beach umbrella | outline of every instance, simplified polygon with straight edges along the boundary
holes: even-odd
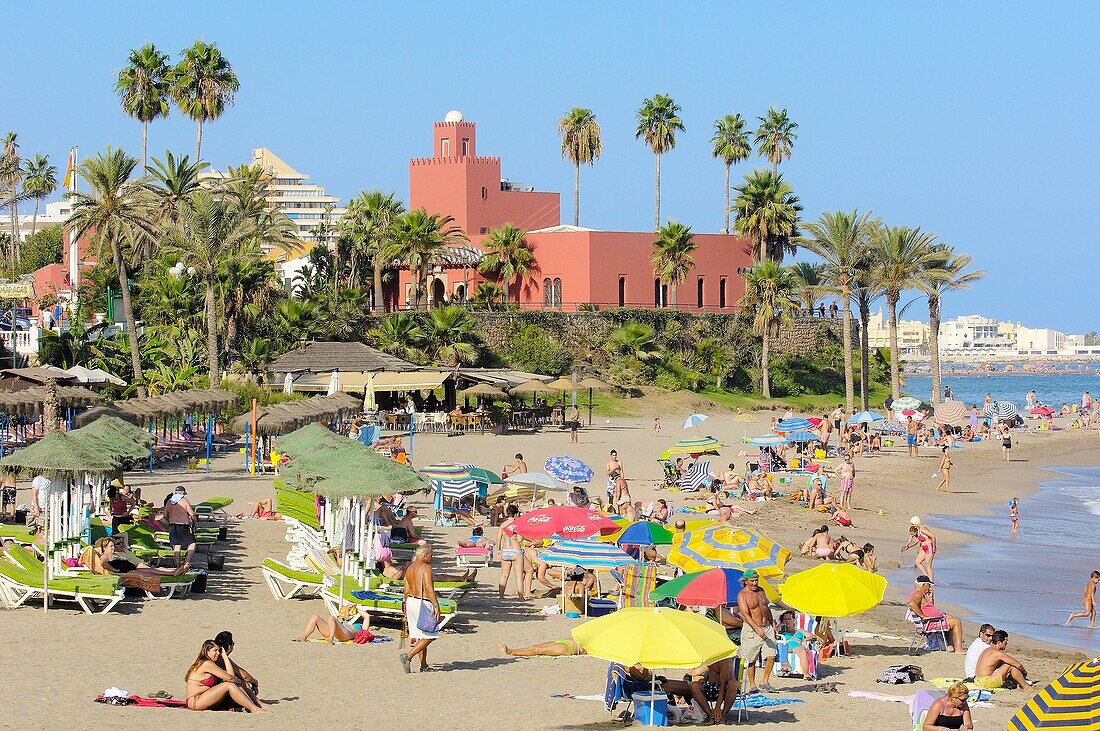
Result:
[[[592,468],[576,458],[565,456],[552,456],[545,461],[544,468],[549,475],[556,479],[569,484],[587,484],[591,482],[594,474]]]
[[[1010,402],[1004,401],[994,401],[985,409],[984,414],[987,417],[993,418],[999,421],[1003,421],[1012,420],[1018,417],[1019,413],[1015,405]]]
[[[883,577],[850,564],[825,563],[790,576],[779,588],[784,602],[798,611],[813,615],[836,618],[850,616],[864,612],[881,603],[888,581]]]
[[[637,545],[641,546],[656,545],[671,545],[673,541],[673,534],[669,529],[657,523],[651,521],[641,520],[628,525],[620,532],[609,539],[619,545]]]
[[[903,425],[906,424],[910,417],[916,422],[922,421],[925,417],[923,413],[909,409],[904,411],[894,411],[894,418],[896,422]]]
[[[520,503],[529,502],[533,510],[536,501],[546,498],[548,488],[507,484],[487,496],[486,501],[491,503],[496,501],[498,498],[503,497],[507,500],[514,500]],[[553,489],[560,490],[561,488],[556,485]]]
[[[510,388],[509,391],[513,394],[523,394],[544,393],[548,391],[546,384],[541,381],[534,379]]]
[[[948,400],[935,407],[934,415],[936,420],[940,423],[950,425],[961,425],[966,423],[968,419],[968,410],[964,402],[956,400]]]
[[[597,511],[573,506],[562,506],[558,505],[531,511],[521,516],[512,524],[510,532],[532,539],[542,539],[557,535],[569,539],[583,538],[599,533],[610,533],[618,530],[619,526]]]
[[[860,411],[847,420],[849,424],[872,423],[878,421],[884,420],[885,417],[873,411]]]
[[[550,390],[568,392],[574,392],[581,389],[578,383],[566,376],[562,376],[546,384],[546,388]]]
[[[815,428],[819,426],[822,420],[820,417],[811,417],[807,419]]]
[[[763,578],[780,577],[784,572],[784,565],[791,556],[790,551],[751,529],[716,523],[711,526],[689,531],[674,537],[673,549],[668,558],[669,563],[689,572],[715,567],[735,568],[741,570],[756,569]]]
[[[462,391],[463,396],[477,396],[486,397],[498,400],[505,400],[509,397],[504,391],[484,383],[480,383],[472,387]]]
[[[680,611],[668,608],[633,607],[622,609],[586,622],[572,630],[572,636],[589,655],[622,664],[627,667],[638,664],[648,668],[692,668],[731,656],[737,650],[721,625],[696,613]]]
[[[1071,664],[1065,672],[1040,690],[1009,721],[1009,731],[1033,731],[1039,729],[1079,729],[1093,731],[1100,727],[1100,657]]]
[[[293,374],[289,372],[284,375],[283,389],[283,393],[288,394],[294,393],[293,386]]]
[[[338,393],[340,390],[340,379],[338,370],[332,372],[326,395],[332,395]]]
[[[760,447],[771,446],[778,446],[787,444],[788,442],[786,438],[777,434],[765,434],[750,439],[748,443],[751,445]]]
[[[1030,414],[1034,415],[1043,416],[1048,416],[1056,413],[1053,409],[1047,406],[1041,406],[1031,410]]]
[[[704,436],[695,438],[683,439],[678,441],[664,452],[663,455],[687,455],[713,453],[717,453],[722,446],[720,441],[711,436]]]
[[[918,409],[921,405],[921,400],[908,396],[903,396],[893,401],[891,407],[893,410],[898,411],[908,409]]]
[[[702,423],[708,419],[707,415],[699,413],[695,413],[686,418],[682,426],[684,430],[695,427],[698,433],[702,436],[699,427]]]
[[[814,426],[810,421],[804,418],[792,418],[781,420],[773,429],[778,432],[791,432],[810,429]]]
[[[549,490],[560,490],[561,488],[557,482],[547,474],[540,472],[529,472],[510,475],[503,481],[508,485],[543,488]]]
[[[448,462],[441,462],[428,465],[419,469],[418,472],[427,478],[433,480],[448,480],[452,481],[472,479],[468,465]]]
[[[713,608],[737,603],[737,597],[743,586],[741,582],[743,571],[727,568],[713,568],[707,570],[684,574],[662,585],[651,592],[649,598],[653,601],[669,598],[684,606]],[[769,601],[776,602],[780,596],[774,586],[762,579],[760,585]]]
[[[601,568],[613,568],[624,564],[635,563],[634,559],[617,546],[602,542],[578,540],[562,540],[538,556],[549,565],[574,566],[594,569]]]
[[[583,379],[575,384],[580,388],[586,388],[595,391],[603,391],[612,390],[613,386],[593,377],[588,377]]]
[[[487,485],[503,484],[502,478],[494,472],[480,467],[466,465],[468,472],[473,479],[478,482]]]
[[[791,443],[800,443],[811,442],[820,440],[820,436],[814,432],[805,430],[800,430],[786,434],[786,440]]]

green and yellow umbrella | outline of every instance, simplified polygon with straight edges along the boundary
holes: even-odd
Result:
[[[668,557],[668,562],[688,572],[695,572],[710,568],[731,568],[741,570],[754,569],[764,578],[781,577],[784,573],[784,566],[791,556],[791,551],[764,537],[756,530],[717,523],[699,530],[690,530],[680,535],[674,536],[673,549]]]
[[[883,577],[850,564],[836,564],[826,563],[790,576],[779,588],[783,601],[794,609],[807,614],[832,618],[846,617],[862,613],[881,603],[888,581]]]
[[[1073,664],[1059,677],[1054,680],[1037,693],[1013,716],[1009,723],[1009,731],[1034,731],[1040,729],[1078,729],[1090,731],[1100,731],[1100,657]]]
[[[682,439],[677,442],[660,455],[659,459],[667,459],[671,456],[676,455],[709,454],[718,454],[718,452],[723,445],[720,441],[711,436]]]

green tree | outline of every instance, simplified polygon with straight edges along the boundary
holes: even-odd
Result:
[[[753,333],[762,339],[761,360],[762,391],[764,398],[771,399],[770,376],[770,342],[772,337],[777,335],[781,326],[791,321],[799,306],[797,298],[798,285],[793,271],[774,260],[765,259],[745,274],[745,291],[740,304],[745,308],[754,310]]]
[[[404,204],[396,198],[394,193],[384,193],[379,190],[362,192],[349,202],[346,213],[340,222],[341,229],[350,239],[351,247],[348,282],[357,281],[359,260],[370,260],[373,269],[372,310],[376,312],[385,310],[382,283],[383,270],[387,263],[396,258],[400,253],[396,244],[396,222],[405,212]]]
[[[985,272],[981,270],[967,271],[973,263],[972,258],[965,254],[958,254],[950,247],[940,244],[935,247],[940,257],[927,263],[925,271],[918,275],[918,288],[926,295],[929,313],[932,403],[938,405],[942,396],[941,385],[942,377],[939,351],[938,332],[942,315],[941,305],[943,295],[949,292],[968,288],[985,276]]]
[[[253,383],[258,382],[260,375],[264,373],[266,367],[274,358],[268,341],[261,338],[253,338],[246,342],[240,349],[237,358],[232,365],[232,371],[247,374]]]
[[[557,130],[562,138],[561,152],[563,157],[568,158],[574,165],[574,225],[579,226],[579,209],[580,205],[579,182],[579,171],[582,164],[592,165],[601,155],[603,146],[600,128],[591,109],[574,107],[558,122]]]
[[[796,277],[799,289],[798,296],[801,302],[802,308],[812,316],[824,291],[825,285],[823,276],[824,268],[822,264],[802,261],[790,265]]]
[[[119,73],[115,88],[120,98],[122,107],[127,115],[142,123],[141,157],[143,176],[148,174],[147,156],[148,124],[158,118],[168,118],[170,111],[169,101],[172,75],[168,55],[158,51],[152,43],[130,51],[127,65]]]
[[[890,226],[879,229],[873,241],[873,266],[876,278],[885,295],[889,317],[891,391],[894,399],[900,398],[900,354],[897,341],[897,313],[901,292],[919,286],[922,273],[926,272],[941,256],[934,246],[935,235],[920,232],[918,228],[902,226]]]
[[[495,274],[504,284],[506,293],[509,287],[514,286],[516,291],[516,302],[518,307],[520,302],[523,282],[531,277],[532,273],[538,271],[538,263],[532,250],[525,240],[526,231],[511,225],[505,225],[490,232],[489,237],[480,243],[486,255],[478,265],[478,271],[483,274]]]
[[[790,186],[783,180],[782,175],[768,170],[757,170],[747,175],[742,186],[735,188],[738,193],[734,203],[735,225],[737,232],[750,238],[752,242],[752,260],[757,263],[766,258],[781,262],[785,252],[794,253],[799,232],[799,217],[802,207]]]
[[[654,250],[651,259],[656,277],[663,282],[667,282],[671,291],[671,304],[675,310],[678,305],[677,290],[694,266],[693,253],[698,247],[690,228],[678,222],[671,221],[658,231],[658,239],[652,243]]]
[[[5,135],[3,151],[0,157],[0,182],[6,189],[6,201],[9,209],[10,223],[10,234],[9,249],[11,270],[15,272],[19,257],[20,241],[18,217],[18,204],[20,196],[20,187],[23,176],[22,159],[18,151],[17,132],[10,131]]]
[[[818,220],[805,226],[807,235],[798,239],[798,244],[822,259],[820,277],[828,287],[830,292],[840,297],[843,311],[842,329],[846,404],[849,413],[853,413],[854,399],[853,350],[851,324],[851,297],[854,281],[866,256],[871,236],[879,223],[868,213],[860,214],[856,211],[848,212],[823,212]],[[866,381],[865,369],[861,380]],[[809,304],[812,310],[812,300]]]
[[[17,274],[32,273],[44,266],[62,262],[64,245],[63,236],[63,229],[61,225],[54,224],[45,227],[27,239],[22,245],[20,266],[17,270]]]
[[[215,44],[196,41],[191,47],[184,50],[180,61],[170,74],[171,93],[182,113],[197,123],[195,161],[201,160],[201,146],[204,122],[216,120],[223,114],[226,104],[233,104],[235,95],[239,88],[239,81],[235,72]]]
[[[105,246],[110,248],[122,300],[123,314],[132,362],[134,379],[139,383],[144,381],[136,321],[132,304],[124,251],[138,238],[155,236],[155,227],[149,202],[141,187],[128,184],[138,162],[121,150],[108,147],[106,151],[82,162],[78,171],[89,185],[90,193],[78,192],[70,194],[72,214],[68,222],[77,238],[88,236],[101,252]],[[138,386],[139,395],[144,396],[144,387]]]
[[[425,358],[424,348],[426,344],[426,333],[409,313],[395,312],[382,318],[377,327],[368,333],[368,340],[375,347],[391,355],[415,362],[422,362]]]
[[[861,409],[866,410],[870,409],[869,396],[869,389],[872,376],[869,331],[870,310],[874,301],[883,295],[883,289],[877,280],[873,264],[874,251],[872,247],[855,274],[853,291],[860,317],[861,347],[861,372],[860,387]],[[884,372],[888,372],[888,361],[883,361],[886,365]]]
[[[683,132],[685,128],[679,115],[682,108],[668,96],[663,94],[658,94],[644,100],[641,107],[637,111],[637,124],[635,134],[636,139],[643,139],[655,156],[656,164],[656,178],[655,232],[660,228],[661,178],[661,155],[671,151],[675,146],[677,132]]]
[[[759,154],[773,164],[773,173],[778,174],[778,167],[781,162],[790,158],[793,142],[797,137],[796,130],[799,126],[788,118],[787,109],[777,110],[772,106],[766,115],[758,118],[760,124],[755,134],[754,139]]]
[[[40,154],[36,154],[27,161],[24,169],[25,175],[23,183],[23,191],[34,198],[35,204],[32,220],[31,237],[37,232],[37,220],[41,201],[55,192],[57,188],[57,168],[50,164],[48,157]]]
[[[145,172],[145,189],[149,192],[154,216],[160,226],[164,227],[179,224],[179,211],[190,205],[196,192],[200,189],[200,173],[209,166],[206,162],[192,163],[187,155],[177,157],[170,151],[166,150],[163,159],[153,158],[151,168]],[[159,237],[150,237],[139,242],[140,256],[147,264],[156,254],[156,249],[159,243]]]
[[[662,351],[656,339],[655,330],[650,326],[630,321],[612,333],[611,343],[621,353],[642,363],[648,363],[659,360],[662,356]]]
[[[499,304],[504,302],[506,295],[505,291],[499,285],[494,282],[480,282],[475,292],[474,300],[481,304],[491,312],[494,304]]]
[[[428,213],[423,207],[399,216],[394,225],[395,244],[401,247],[412,278],[413,300],[414,308],[419,309],[424,292],[428,269],[431,265],[440,261],[447,248],[468,242],[468,238],[459,226],[453,225],[454,219],[450,216]]]
[[[729,234],[731,209],[730,202],[730,177],[732,165],[748,159],[752,153],[746,121],[740,114],[727,114],[714,122],[715,133],[712,138],[712,156],[723,160],[725,171],[724,200],[724,233]]]
[[[93,354],[93,343],[101,338],[106,324],[96,324],[87,330],[78,331],[71,329],[61,332],[50,330],[43,332],[38,355],[39,362],[65,369],[78,365],[86,365]]]
[[[476,323],[466,309],[460,306],[447,306],[432,310],[425,329],[425,342],[427,353],[432,360],[440,365],[447,366],[472,363],[477,360],[479,339],[476,333]]]

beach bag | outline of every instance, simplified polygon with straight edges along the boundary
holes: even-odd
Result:
[[[893,665],[885,668],[880,678],[875,682],[890,684],[908,684],[924,680],[923,671],[919,666],[913,665]]]
[[[353,642],[357,644],[367,644],[373,641],[376,637],[368,629],[360,629],[353,638]]]
[[[439,631],[439,620],[430,604],[422,604],[420,613],[417,619],[416,625],[419,630],[426,633],[434,633]]]

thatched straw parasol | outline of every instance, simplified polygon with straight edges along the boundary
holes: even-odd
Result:
[[[548,388],[546,384],[538,380],[531,380],[513,387],[508,390],[513,394],[523,394],[544,393],[548,392]]]
[[[570,392],[574,392],[580,389],[580,385],[567,376],[563,376],[558,378],[546,385],[546,388],[557,391]]]
[[[346,440],[347,446],[340,450],[329,450],[293,459],[284,467],[284,471],[312,484],[317,492],[332,498],[345,497],[373,497],[395,493],[411,493],[424,489],[427,484],[426,480],[409,467],[377,453],[361,444]]]
[[[121,462],[116,456],[96,449],[83,440],[64,432],[54,431],[49,433],[41,440],[31,446],[17,451],[0,460],[0,467],[15,471],[65,475],[70,477],[85,474],[97,474],[110,473],[119,469]]]
[[[485,383],[480,383],[472,387],[462,391],[463,396],[475,396],[486,397],[501,400],[507,399],[508,395],[501,390]]]

